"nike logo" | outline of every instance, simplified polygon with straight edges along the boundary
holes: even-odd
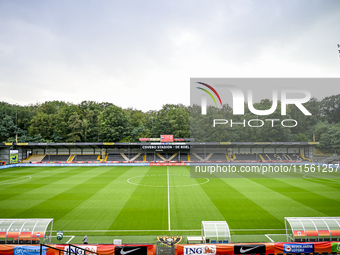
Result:
[[[127,251],[122,250],[125,248],[123,248],[121,249],[120,254],[123,255],[130,253],[139,249],[140,249],[140,247],[138,248]]]
[[[252,247],[247,249],[243,249],[243,247],[240,248],[240,253],[245,253],[261,246],[254,246],[256,247]]]

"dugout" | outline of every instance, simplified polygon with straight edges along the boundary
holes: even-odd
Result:
[[[51,243],[52,230],[53,226],[53,219],[0,219],[0,244],[32,244]]]
[[[284,217],[285,223],[287,242],[302,242],[328,241],[340,241],[340,217]]]
[[[230,243],[231,239],[229,227],[226,221],[202,221],[201,234],[203,241],[204,239],[206,243]]]

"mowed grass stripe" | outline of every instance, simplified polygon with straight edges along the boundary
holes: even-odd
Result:
[[[309,209],[300,213],[307,217],[310,216],[339,216],[340,202],[304,189],[305,185],[309,186],[309,181],[302,179],[294,179],[300,181],[297,186],[289,184],[295,180],[287,179],[272,179],[269,181],[265,182],[261,179],[255,180],[254,181],[259,183],[273,191],[280,193],[285,196],[297,202],[315,210],[320,213],[317,215],[310,215]],[[306,208],[300,207],[299,210],[303,210]],[[292,214],[287,216],[293,216]]]
[[[275,179],[247,179],[241,178],[243,179],[221,179],[235,189],[254,203],[270,214],[277,219],[275,222],[270,221],[266,221],[262,222],[262,228],[268,229],[273,228],[282,229],[284,226],[284,217],[299,217],[307,215],[312,216],[325,216],[318,211],[288,197],[284,195],[279,192],[276,192],[266,187],[266,184],[271,182]],[[282,188],[285,188],[285,184],[281,183]]]
[[[1,196],[0,201],[5,200],[13,194],[11,193],[16,193],[20,194],[25,192],[25,188],[27,192],[35,188],[40,187],[44,185],[49,185],[51,181],[50,180],[54,175],[58,175],[57,178],[63,179],[63,177],[59,174],[64,171],[70,172],[73,168],[57,167],[25,167],[21,173],[14,174],[15,178],[7,178],[7,181],[3,180],[0,184],[0,195],[3,190],[8,196]],[[16,182],[16,180],[22,180],[22,178],[28,176],[32,177],[31,179],[25,182]],[[4,173],[0,170],[0,177]],[[71,175],[68,173],[64,178],[65,178]],[[73,174],[78,174],[75,170]],[[10,183],[15,182],[17,183]],[[20,192],[17,191],[20,190]],[[12,168],[15,169],[17,168]]]
[[[7,210],[6,212],[0,211],[0,215],[9,215],[6,217],[11,217],[17,213],[17,210],[27,209],[29,206],[33,206],[38,203],[55,195],[55,193],[51,193],[54,184],[59,187],[62,187],[63,181],[64,180],[73,176],[77,176],[83,172],[85,172],[78,167],[39,167],[42,175],[35,173],[37,174],[32,175],[32,179],[26,182],[18,184],[8,185],[2,185],[7,188],[0,191],[0,208]],[[10,212],[13,208],[14,212]]]
[[[11,167],[13,168],[8,168],[0,169],[0,182],[17,178],[23,176],[31,174],[39,173],[40,172],[39,167],[30,167],[32,168],[26,167]]]
[[[335,200],[339,202],[340,202],[340,179],[320,179],[314,178],[312,179],[300,178],[298,179],[282,179],[283,182],[288,183],[296,187],[302,188],[307,191],[313,193],[317,194],[324,197]]]
[[[138,186],[130,197],[109,229],[115,230],[119,229],[120,230],[126,229],[127,230],[167,230],[167,218],[167,167],[151,167],[145,175],[139,179],[141,185],[152,185],[150,186]],[[136,177],[142,174],[136,173]],[[128,183],[126,184],[135,186],[135,185]],[[137,177],[134,182],[138,181]],[[163,186],[161,187],[155,187],[157,186]]]
[[[131,185],[127,183],[127,179],[134,176],[144,174],[148,171],[150,167],[132,167],[116,167],[110,171],[121,172],[121,174],[116,176],[116,178],[110,178],[111,181],[104,186],[94,194],[71,211],[63,216],[62,218],[55,222],[55,227],[59,229],[70,230],[108,230],[124,206],[137,187],[136,185]]]
[[[50,184],[48,187],[40,188],[41,194],[36,194],[37,203],[33,198],[30,199],[36,202],[28,206],[26,210],[22,210],[13,216],[17,218],[31,218],[50,217],[56,220],[60,219],[62,217],[100,189],[114,178],[121,173],[113,171],[114,167],[82,167],[77,169],[78,174]]]
[[[188,167],[169,167],[170,177],[171,222],[171,229],[179,230],[200,229],[201,227],[201,221],[209,221],[224,220],[223,216],[219,210],[211,200],[207,194],[203,191],[202,187],[205,185],[210,185],[210,183],[199,185],[193,185],[206,182],[206,179],[198,179],[190,178],[190,172]],[[184,186],[186,185],[192,185],[194,186]]]
[[[246,179],[231,178],[229,183],[222,179],[212,178],[209,182],[210,185],[201,185],[202,188],[221,213],[231,229],[261,229],[265,228],[274,229],[282,229],[282,222],[275,217],[266,210],[250,199],[241,192],[242,190],[247,188]],[[255,189],[253,193],[257,192]]]

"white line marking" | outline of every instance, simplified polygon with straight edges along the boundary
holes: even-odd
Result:
[[[230,229],[230,231],[283,231],[287,229],[285,229]]]
[[[274,242],[274,240],[269,237],[268,234],[265,234],[266,237],[272,242]]]
[[[1,180],[0,185],[5,185],[19,183],[31,180],[33,178],[30,176],[21,176],[23,177],[18,177],[13,179],[2,181]],[[16,181],[14,180],[19,179],[21,178],[26,178],[28,179],[18,180],[20,181]]]
[[[65,235],[64,237],[70,237],[70,239],[65,243],[67,244],[76,236],[69,236]],[[57,236],[56,236],[52,236],[50,237],[57,238]],[[51,231],[54,232],[58,232],[56,231]]]
[[[67,244],[76,236],[72,236],[66,243]]]
[[[63,230],[65,234],[65,232],[154,232],[169,231],[164,229],[162,230]],[[192,230],[170,230],[171,232],[175,231],[180,232],[197,232],[197,231],[201,232],[201,229],[194,229]],[[58,231],[54,231],[52,232],[56,232]]]
[[[171,227],[170,214],[170,190],[169,175],[169,168],[167,165],[167,180],[168,196],[168,230],[171,231]]]
[[[150,232],[165,231],[169,231],[167,230],[164,229],[160,230],[64,230],[64,232],[105,232]],[[230,229],[230,231],[239,231],[237,232],[246,231],[283,231],[286,229]],[[170,230],[173,231],[190,232],[201,231],[201,229],[191,229],[185,230],[181,229],[183,230]],[[269,234],[272,235],[286,235],[284,234]],[[54,231],[52,232],[56,232],[58,231]]]

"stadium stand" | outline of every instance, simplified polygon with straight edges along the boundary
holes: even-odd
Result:
[[[123,153],[121,153],[121,155],[125,160],[126,161],[134,162],[135,161],[143,161],[143,154],[141,153],[131,153],[127,155]]]
[[[98,158],[99,155],[75,155],[75,157],[71,160],[74,161],[99,161]]]
[[[134,155],[129,155],[130,161],[133,161],[131,162],[136,161],[143,161],[144,155],[142,153],[138,153]]]
[[[259,154],[263,159],[265,161],[304,161],[308,162],[311,160],[307,158],[306,158],[301,155],[293,153],[263,153]]]
[[[152,153],[146,153],[146,161],[157,161],[158,160],[158,156],[157,158],[156,154]]]
[[[233,159],[237,161],[251,161],[260,160],[260,158],[258,154],[252,153],[253,154],[249,153],[242,153],[238,154],[234,154],[234,155]]]
[[[42,159],[46,156],[43,154],[35,154],[28,157],[28,158],[23,160],[22,163],[38,162],[42,161]]]
[[[107,156],[106,161],[126,161],[126,159],[119,153],[113,153],[111,154],[110,154]]]
[[[144,154],[140,153],[131,153],[127,154],[123,153],[111,153],[106,157],[105,161],[127,161],[131,162],[138,161],[143,161],[144,159]]]
[[[45,157],[41,160],[44,161],[67,161],[70,156],[71,155],[45,155]]]
[[[211,161],[210,157],[211,158],[213,154],[214,153],[193,153],[190,155],[191,161]]]
[[[227,158],[227,154],[225,153],[214,153],[210,158],[209,160],[214,161],[229,161]]]
[[[157,160],[166,161],[177,161],[179,160],[179,156],[178,153],[156,153],[157,157],[158,156]]]
[[[178,156],[178,161],[190,161],[188,157],[188,153],[185,153],[181,152]]]

